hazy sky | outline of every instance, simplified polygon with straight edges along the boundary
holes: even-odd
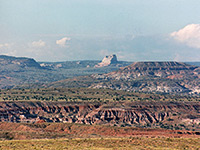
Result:
[[[21,56],[32,57],[39,61],[53,61],[80,60],[86,59],[91,60],[103,59],[104,55],[113,54],[117,54],[119,60],[140,61],[164,61],[168,60],[185,61],[200,61],[200,0],[0,0],[0,54],[5,54],[15,56]]]

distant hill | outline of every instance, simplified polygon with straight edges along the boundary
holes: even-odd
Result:
[[[97,60],[70,61],[60,62],[37,62],[33,59],[32,58],[20,57],[15,57],[3,55],[0,55],[0,88],[12,88],[18,86],[22,86],[26,85],[26,87],[31,87],[34,85],[39,84],[39,85],[61,80],[68,78],[72,78],[78,76],[89,75],[99,73],[107,73],[119,69],[119,67],[124,66],[131,64],[131,62],[120,62],[120,65],[113,65],[100,68],[95,68],[94,66],[101,62]]]
[[[153,78],[151,77],[158,78],[183,78],[183,76],[194,75],[194,73],[193,71],[199,67],[195,66],[194,66],[179,62],[135,62],[135,63],[120,69],[114,72],[109,73],[104,75],[105,77],[119,80],[122,79],[129,80],[127,79],[144,78]]]
[[[0,88],[8,88],[12,87],[17,84],[21,84],[28,81],[28,80],[31,81],[31,78],[35,78],[30,74],[28,73],[33,72],[41,72],[43,69],[35,60],[31,58],[19,57],[15,57],[3,55],[0,55]],[[28,78],[26,77],[29,76]]]
[[[92,87],[97,88],[107,88],[125,90],[135,91],[152,92],[156,92],[175,93],[173,94],[182,93],[200,93],[200,74],[199,67],[190,65],[184,63],[176,62],[137,62],[123,68],[121,68],[117,71],[116,71],[98,76],[98,75],[92,76],[98,79],[104,80],[108,80],[108,82],[102,82],[95,85],[92,85]]]
[[[184,63],[188,64],[196,66],[199,66],[200,68],[200,62],[186,62]]]
[[[133,63],[129,62],[118,61],[116,56],[113,55],[105,57],[102,61],[94,60],[73,61],[57,62],[36,62],[34,59],[22,57],[14,57],[10,56],[0,55],[0,88],[27,87],[25,88],[44,87],[79,87],[102,88],[108,88],[113,89],[130,91],[149,92],[155,92],[177,94],[200,94],[200,68],[196,65],[191,65],[187,63],[175,62],[137,62]]]
[[[3,55],[0,55],[0,67],[1,71],[6,71],[4,70],[13,71],[22,71],[24,69],[28,69],[33,68],[42,69],[42,68],[39,63],[37,63],[34,59],[30,58],[20,57],[15,57]]]
[[[164,93],[179,94],[200,94],[200,71],[199,67],[183,63],[177,62],[136,62],[128,66],[123,67],[116,71],[104,74],[94,74],[89,76],[79,77],[74,78],[60,81],[48,84],[45,86],[56,87],[81,87],[102,88],[107,88],[121,90],[131,91],[150,92]]]
[[[56,62],[39,62],[40,66],[50,69],[75,69],[76,67],[76,69],[80,68],[78,69],[83,68],[92,68],[101,61],[95,60],[83,60],[81,61],[72,61]]]
[[[73,61],[55,62],[39,62],[40,66],[50,69],[75,69],[94,68],[104,68],[104,69],[108,68],[119,69],[117,68],[122,67],[130,65],[132,62],[123,61],[119,61],[117,60],[117,56],[113,54],[113,55],[106,56],[101,60],[103,61],[95,60],[87,60]],[[98,69],[100,70],[102,69]]]

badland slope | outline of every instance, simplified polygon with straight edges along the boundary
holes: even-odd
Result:
[[[179,130],[184,129],[191,130],[200,131],[199,122],[200,124],[200,103],[198,102],[145,102],[138,101],[132,102],[123,102],[97,103],[83,103],[75,102],[77,103],[60,101],[61,102],[29,101],[21,101],[17,102],[0,102],[0,122],[19,122],[23,123],[52,122],[74,123],[94,125],[102,125],[119,126],[123,127],[128,126],[136,127],[159,128],[172,129]]]

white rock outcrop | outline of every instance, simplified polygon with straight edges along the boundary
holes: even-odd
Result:
[[[105,56],[102,61],[103,62],[101,62],[94,66],[96,67],[100,67],[109,66],[109,65],[118,63],[117,57],[114,53],[113,55]]]

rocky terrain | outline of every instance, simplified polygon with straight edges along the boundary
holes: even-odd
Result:
[[[101,103],[81,103],[57,102],[25,101],[20,101],[18,102],[0,102],[0,122],[19,122],[23,123],[52,122],[75,123],[94,125],[102,125],[121,126],[146,127],[172,129],[177,129],[175,130],[184,129],[191,130],[200,131],[200,103],[198,102],[136,102],[125,102]]]
[[[47,84],[43,87],[82,87],[99,88],[129,91],[142,92],[161,93],[185,95],[200,95],[200,67],[191,65],[185,63],[177,62],[136,62],[126,67],[122,67],[116,71],[104,74],[94,74],[87,76],[76,77],[71,79],[64,80]]]
[[[194,70],[198,68],[198,67],[179,62],[136,62],[126,67],[121,68],[118,70],[104,75],[105,77],[114,79],[118,80],[123,79],[127,80],[130,79],[134,79],[139,78],[146,77],[153,78],[151,77],[158,78],[167,78],[176,79],[185,78],[189,76],[199,78],[200,76],[199,72]]]
[[[97,75],[92,75],[93,78],[104,81],[105,82],[100,82],[96,84],[91,85],[91,87],[96,88],[109,88],[113,89],[133,91],[152,92],[176,93],[199,94],[200,92],[200,76],[199,67],[190,65],[184,63],[176,62],[136,62],[128,66],[121,68],[118,70],[107,74]]]

